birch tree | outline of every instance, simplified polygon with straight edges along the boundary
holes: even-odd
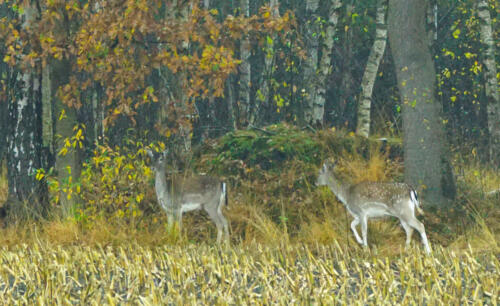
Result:
[[[319,0],[306,0],[306,12],[307,20],[305,25],[304,38],[307,50],[307,58],[305,59],[303,76],[305,84],[304,87],[305,90],[304,95],[305,105],[304,120],[305,124],[313,126],[317,124],[322,124],[322,117],[318,121],[317,115],[321,113],[320,109],[322,107],[318,102],[318,93],[317,89],[318,81],[317,75],[318,69],[319,43],[319,29],[320,21],[318,12],[319,8]]]
[[[370,134],[371,112],[372,97],[373,89],[377,75],[381,60],[385,52],[387,39],[386,13],[387,9],[387,0],[377,0],[376,21],[376,29],[375,38],[366,66],[361,85],[361,92],[358,99],[358,104],[357,123],[356,134],[367,138]]]
[[[437,41],[438,35],[438,5],[437,0],[429,0],[427,6],[427,13],[426,17],[427,23],[427,27],[429,39],[431,46]]]
[[[15,73],[15,88],[9,98],[7,120],[8,124],[7,129],[7,174],[9,189],[9,195],[7,201],[7,205],[11,213],[39,217],[45,214],[47,207],[47,189],[44,180],[38,180],[37,170],[43,168],[43,161],[41,141],[42,135],[41,115],[42,111],[42,88],[41,67],[40,63],[29,58],[28,54],[34,49],[26,40],[24,44],[23,61],[14,69],[19,68]],[[18,16],[22,22],[22,31],[29,31],[33,26],[39,14],[35,4],[30,1],[26,1]]]
[[[313,125],[319,126],[323,126],[326,95],[328,84],[328,77],[332,71],[331,58],[334,41],[336,35],[339,16],[339,9],[342,3],[338,0],[330,0],[328,4],[328,13],[326,23],[324,30],[324,35],[321,46],[322,53],[319,65],[319,73],[318,77],[319,85],[317,89],[317,100],[313,105]]]
[[[248,122],[254,120],[249,120],[250,108],[251,108],[250,101],[251,73],[250,54],[251,56],[250,47],[250,40],[247,34],[240,41],[240,56],[241,62],[238,68],[239,73],[238,94],[238,102],[240,117],[240,121],[241,126],[246,126]],[[240,6],[241,14],[246,17],[250,16],[249,0],[240,0]]]
[[[485,84],[485,90],[487,101],[487,114],[489,137],[489,153],[491,163],[500,166],[500,101],[498,89],[498,83],[495,56],[495,41],[492,29],[492,23],[487,0],[480,0],[478,3],[478,16],[480,20],[480,38],[484,48],[482,59],[485,68],[484,72]]]

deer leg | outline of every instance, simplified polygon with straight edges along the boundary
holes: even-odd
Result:
[[[229,242],[229,228],[228,223],[225,217],[222,212],[222,207],[227,204],[227,196],[226,183],[222,183],[222,191],[218,206],[217,207],[217,214],[219,218],[220,221],[222,222],[225,235],[225,239],[226,243]]]
[[[179,209],[176,214],[177,214],[177,218],[179,233],[180,235],[182,232],[182,214],[183,214],[181,209]]]
[[[228,242],[229,240],[229,231],[227,219],[224,216],[219,207],[218,212],[219,219],[222,223],[225,236],[225,241]]]
[[[171,230],[174,224],[174,220],[175,221],[173,212],[169,212],[167,215],[167,222],[169,230]]]
[[[367,216],[363,216],[361,221],[361,225],[363,241],[363,246],[366,247],[368,246],[367,241]]]
[[[419,221],[415,218],[411,218],[413,219],[408,220],[408,224],[419,232],[421,236],[422,242],[424,246],[426,253],[430,253],[431,251],[425,231],[424,225]]]
[[[359,223],[359,217],[355,216],[354,215],[354,219],[351,223],[351,228],[355,236],[356,240],[359,244],[363,244],[363,242],[358,233],[356,229],[356,227]]]
[[[226,221],[225,220],[225,219],[220,218],[218,212],[210,209],[205,209],[209,216],[211,220],[215,223],[217,230],[217,244],[220,244],[222,237],[222,235],[224,224],[222,220]]]
[[[406,233],[406,248],[408,248],[410,244],[412,233],[413,235],[413,228],[410,226],[405,221],[401,220],[400,220],[403,227]]]

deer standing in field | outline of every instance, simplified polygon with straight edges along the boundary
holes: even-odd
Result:
[[[420,233],[425,250],[429,254],[431,251],[423,225],[415,216],[415,209],[420,210],[416,191],[408,185],[404,183],[388,182],[363,182],[356,184],[348,184],[337,177],[334,172],[334,164],[325,162],[319,172],[316,184],[318,186],[327,185],[330,189],[345,206],[354,219],[351,224],[351,228],[358,243],[367,248],[367,223],[369,218],[387,216],[393,216],[398,218],[406,233],[406,247],[410,244],[413,229],[415,229]],[[356,227],[361,222],[362,238],[358,235]]]
[[[166,174],[166,164],[168,151],[157,153],[148,149],[147,154],[151,159],[152,165],[151,167],[155,174],[155,189],[158,202],[165,211],[167,215],[169,228],[177,221],[181,232],[182,228],[182,213],[200,209],[204,209],[217,228],[217,244],[221,242],[223,231],[225,235],[225,241],[227,242],[229,238],[228,222],[222,213],[223,206],[227,205],[227,190],[226,183],[216,178],[204,175],[190,176],[186,177],[181,175],[167,179]]]

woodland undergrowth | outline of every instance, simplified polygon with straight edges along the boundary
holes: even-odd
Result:
[[[314,186],[317,170],[325,159],[337,160],[341,176],[350,182],[371,181],[403,181],[403,169],[401,143],[394,139],[389,143],[376,138],[366,140],[342,131],[325,130],[316,133],[291,126],[280,124],[261,129],[233,132],[215,141],[201,145],[195,150],[187,172],[208,173],[221,177],[229,183],[229,208],[224,211],[231,223],[231,241],[233,245],[292,243],[313,245],[338,243],[354,249],[358,248],[349,227],[351,218],[343,206],[327,188]],[[80,203],[71,217],[61,218],[56,213],[48,220],[35,222],[11,220],[1,231],[0,244],[8,247],[35,239],[40,239],[54,244],[115,245],[131,242],[145,245],[214,243],[215,227],[203,212],[186,213],[183,218],[184,230],[181,236],[166,231],[166,216],[156,203],[152,174],[149,169],[143,143],[129,140],[121,147],[101,146],[95,149],[93,156],[85,162],[80,182],[65,187],[47,177],[51,190],[53,205],[57,213],[57,202],[61,188],[72,189],[71,195],[77,197]],[[454,159],[458,193],[454,205],[447,211],[430,211],[424,206],[425,215],[419,217],[424,223],[432,243],[457,250],[468,249],[468,245],[479,251],[500,252],[500,202],[498,193],[488,195],[488,191],[499,190],[500,174],[471,157],[466,159],[462,153]],[[370,246],[385,255],[398,254],[404,248],[404,232],[396,219],[370,220],[369,227]],[[0,185],[0,203],[8,196],[4,168]],[[161,142],[151,145],[158,150],[165,148]],[[419,237],[414,236],[412,244],[420,245]]]

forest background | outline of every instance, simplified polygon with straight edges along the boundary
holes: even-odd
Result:
[[[145,148],[171,149],[169,172],[209,172],[227,180],[231,185],[230,199],[233,241],[272,241],[281,236],[300,241],[327,243],[345,238],[345,212],[328,191],[312,186],[319,166],[327,158],[340,159],[341,170],[350,181],[373,180],[405,181],[416,187],[422,197],[432,239],[443,244],[463,243],[468,230],[496,242],[483,245],[498,250],[500,114],[498,85],[499,11],[498,1],[339,1],[335,0],[281,1],[156,1],[152,0],[108,1],[4,1],[0,2],[0,158],[3,172],[1,202],[13,235],[4,240],[20,241],[19,223],[44,221],[47,231],[72,231],[71,235],[52,235],[75,240],[120,241],[135,232],[139,240],[148,235],[152,244],[171,239],[163,235],[164,217],[157,206]],[[198,213],[188,218],[187,236],[199,241],[210,240],[214,231],[205,231],[207,219]],[[376,223],[376,232],[385,237],[399,233],[395,224]],[[114,226],[103,239],[101,226]]]
[[[7,303],[100,303],[181,304],[304,303],[427,304],[496,304],[500,293],[500,195],[499,2],[495,0],[346,0],[200,0],[0,0],[0,214],[4,225],[0,230],[0,298]],[[359,248],[351,232],[348,212],[328,189],[314,186],[319,167],[327,159],[337,161],[340,176],[351,183],[365,180],[407,182],[417,190],[425,214],[417,216],[424,224],[434,252],[427,256],[421,252],[419,240],[404,250],[404,233],[395,219],[369,223],[369,250]],[[165,216],[156,201],[153,175],[146,152],[147,148],[157,151],[169,150],[168,174],[210,173],[228,183],[229,208],[223,211],[231,223],[230,245],[215,246],[215,228],[203,212],[184,214],[182,234],[167,230]]]

